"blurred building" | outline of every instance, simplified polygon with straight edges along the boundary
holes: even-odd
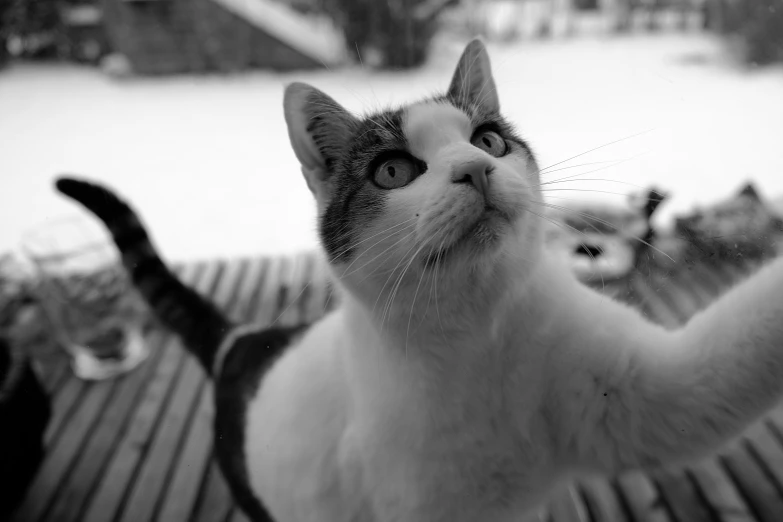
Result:
[[[255,68],[282,70],[317,68],[336,64],[342,60],[344,47],[337,29],[329,26],[328,20],[302,15],[282,4],[267,0],[102,0],[103,23],[113,49],[126,57],[134,72],[141,74],[159,74],[212,71],[227,72]]]

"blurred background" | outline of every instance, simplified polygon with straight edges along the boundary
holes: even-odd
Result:
[[[1,0],[0,17],[0,252],[14,252],[26,230],[82,210],[54,194],[51,180],[59,173],[71,173],[104,181],[127,197],[144,217],[164,255],[171,260],[291,252],[315,246],[315,210],[288,141],[282,113],[283,86],[292,80],[311,82],[357,113],[407,102],[446,88],[460,52],[469,39],[480,35],[488,44],[503,110],[533,146],[543,167],[579,156],[556,167],[568,181],[546,195],[552,202],[579,198],[622,203],[627,195],[654,184],[671,196],[655,218],[664,225],[676,214],[732,196],[749,180],[765,200],[775,204],[783,192],[783,0]]]

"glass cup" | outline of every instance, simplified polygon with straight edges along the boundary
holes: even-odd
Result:
[[[146,359],[149,353],[142,332],[147,308],[131,284],[130,279],[121,262],[119,253],[105,229],[94,219],[83,216],[71,216],[49,222],[28,232],[23,239],[22,248],[37,272],[36,292],[54,337],[70,355],[72,369],[79,378],[90,380],[102,380],[130,371]]]

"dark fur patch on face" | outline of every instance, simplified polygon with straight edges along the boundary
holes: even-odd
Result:
[[[343,144],[348,142],[352,134],[356,132],[357,120],[332,98],[321,92],[312,92],[308,98],[307,103],[307,108],[310,118],[307,131],[312,137],[318,149],[328,171],[332,171],[341,156]]]
[[[319,230],[322,242],[331,262],[349,262],[355,254],[354,246],[358,240],[360,230],[381,213],[388,192],[375,186],[371,180],[371,168],[374,160],[381,154],[392,151],[406,151],[408,147],[402,128],[403,109],[373,114],[360,122],[345,146],[330,175],[330,188],[329,201],[320,219]]]
[[[331,262],[350,262],[355,255],[355,245],[359,239],[359,231],[383,211],[385,200],[389,192],[379,188],[371,181],[374,160],[382,154],[394,151],[408,151],[409,147],[403,131],[403,109],[375,113],[354,126],[354,131],[338,155],[340,159],[332,163],[330,178],[330,199],[319,221],[319,231],[322,243]],[[424,101],[426,102],[450,104],[468,115],[471,120],[473,129],[490,128],[530,157],[534,157],[530,147],[516,132],[513,126],[497,112],[490,112],[480,106],[449,95],[440,95]]]

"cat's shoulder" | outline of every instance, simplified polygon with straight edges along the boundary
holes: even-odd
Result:
[[[219,367],[216,372],[218,389],[239,385],[246,386],[256,386],[266,372],[281,356],[294,347],[305,332],[309,329],[310,325],[302,325],[261,327],[254,325],[243,325],[230,332],[220,350],[222,356]]]
[[[291,376],[292,385],[300,386],[308,382],[315,384],[320,373],[330,370],[334,363],[334,346],[340,333],[339,321],[335,321],[335,314],[331,313],[315,322],[290,326],[260,327],[249,325],[239,327],[228,335],[221,349],[220,367],[216,371],[216,389],[219,403],[221,398],[240,399],[244,403],[248,402],[272,381],[288,380]]]

